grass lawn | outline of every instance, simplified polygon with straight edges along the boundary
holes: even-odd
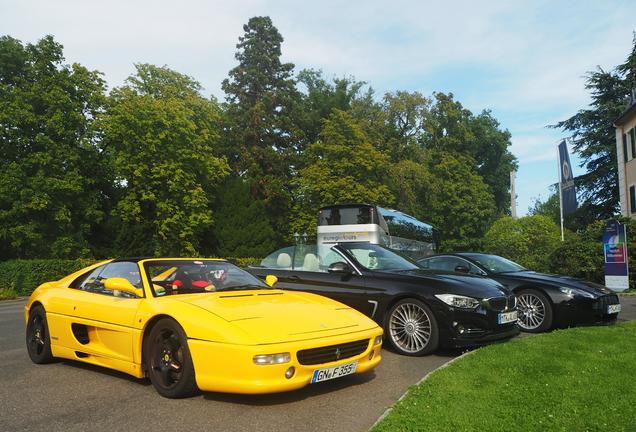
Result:
[[[398,403],[385,419],[375,427],[373,431],[546,431],[636,431],[636,321],[611,326],[575,328],[527,338],[518,338],[507,343],[485,347],[434,373],[422,385],[412,387],[406,397]]]

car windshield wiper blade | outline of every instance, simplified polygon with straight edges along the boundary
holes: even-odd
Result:
[[[227,287],[223,287],[216,290],[217,292],[222,291],[228,291],[249,290],[253,290],[272,289],[271,287],[258,285],[254,284],[244,284],[240,285],[236,285]]]
[[[521,269],[517,270],[510,270],[506,271],[494,272],[492,273],[498,274],[509,273],[513,273],[527,271],[527,269]]]

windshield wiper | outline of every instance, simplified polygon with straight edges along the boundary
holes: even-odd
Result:
[[[222,291],[228,291],[249,290],[253,290],[274,289],[272,288],[267,286],[263,286],[252,284],[243,284],[241,285],[236,285],[228,287],[223,287],[216,290],[217,292]]]
[[[521,269],[517,270],[512,270],[506,271],[494,272],[492,273],[496,274],[513,273],[527,271],[527,269]]]

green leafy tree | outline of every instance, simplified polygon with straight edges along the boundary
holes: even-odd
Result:
[[[635,36],[632,50],[625,62],[611,71],[606,71],[600,68],[587,74],[585,87],[590,93],[592,101],[589,108],[583,109],[568,119],[560,122],[553,126],[571,134],[574,150],[582,159],[587,172],[575,179],[579,193],[582,199],[577,217],[580,221],[580,226],[584,226],[598,219],[606,219],[617,213],[619,201],[615,128],[612,123],[628,105],[631,90],[636,87],[636,38]]]
[[[532,270],[547,272],[552,268],[551,257],[554,252],[561,244],[559,226],[547,216],[535,215],[516,219],[509,217],[500,218],[490,228],[484,236],[484,251],[499,255],[517,262]]]
[[[384,205],[392,203],[393,197],[385,183],[388,166],[388,158],[374,147],[360,126],[349,113],[335,109],[324,124],[319,140],[308,147],[307,151],[308,163],[300,172],[297,181],[298,200],[295,204],[290,233],[297,232],[307,232],[311,237],[315,232],[315,222],[318,209],[323,205],[353,202],[366,202]]]
[[[382,123],[378,126],[382,129],[379,147],[389,155],[393,163],[408,160],[415,160],[419,155],[422,141],[426,131],[425,126],[430,116],[431,100],[418,92],[397,91],[397,92],[385,94],[380,105],[383,116],[377,116]]]
[[[103,222],[105,216],[110,175],[108,165],[95,144],[97,137],[93,121],[104,104],[105,84],[98,72],[90,71],[78,64],[64,65],[63,47],[48,36],[33,44],[24,44],[8,36],[0,38],[0,260],[11,258],[58,257],[91,256],[90,243],[94,236],[97,225]]]
[[[283,39],[269,17],[252,17],[243,28],[245,33],[240,37],[235,57],[239,64],[229,72],[229,77],[223,81],[222,88],[226,95],[226,122],[224,144],[232,169],[252,184],[252,198],[263,201],[277,228],[281,229],[286,225],[291,197],[290,180],[298,163],[299,145],[302,141],[297,124],[300,97],[293,75],[294,64],[280,62],[281,46]]]
[[[209,235],[213,222],[211,203],[216,188],[229,172],[226,161],[218,156],[219,125],[220,121],[219,110],[215,102],[200,96],[200,85],[190,78],[167,68],[140,63],[136,68],[137,72],[127,80],[127,84],[111,91],[107,110],[101,119],[104,150],[112,158],[118,189],[118,201],[113,213],[118,219],[116,249],[122,254],[165,255],[198,254],[203,236]]]
[[[453,94],[436,93],[425,123],[425,133],[422,137],[422,145],[427,149],[447,152],[471,158],[466,160],[483,179],[495,200],[496,207],[499,213],[504,214],[509,213],[510,201],[509,193],[510,181],[510,172],[517,169],[517,160],[509,151],[511,144],[509,131],[501,130],[498,122],[487,110],[476,116],[469,110],[464,108],[461,103],[454,99]]]
[[[318,140],[323,122],[335,109],[346,111],[350,110],[353,103],[360,97],[362,89],[367,83],[357,81],[352,77],[335,78],[330,82],[323,78],[321,71],[305,69],[298,73],[297,79],[299,84],[305,88],[302,97],[302,126],[304,139],[310,144]]]
[[[261,258],[265,256],[276,248],[278,239],[262,201],[252,199],[250,185],[238,177],[231,177],[221,189],[218,196],[216,208],[216,222],[214,228],[214,235],[216,243],[216,255],[223,257],[250,257]]]
[[[469,158],[444,152],[430,152],[427,156],[428,187],[421,197],[427,215],[419,215],[423,220],[432,222],[441,231],[442,245],[443,250],[462,250],[478,248],[480,240],[496,216],[496,208],[494,200],[485,183],[472,167]]]
[[[547,216],[557,224],[560,224],[560,206],[558,192],[554,192],[555,186],[551,186],[553,191],[545,201],[541,201],[539,198],[535,198],[534,202],[528,209],[528,215],[540,215]]]
[[[420,160],[405,159],[390,165],[389,172],[387,176],[387,185],[395,199],[395,204],[396,208],[417,218],[429,222],[432,215],[428,206],[427,198],[430,194],[431,177],[427,165]]]

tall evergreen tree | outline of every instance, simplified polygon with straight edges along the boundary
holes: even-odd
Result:
[[[213,232],[215,243],[215,253],[222,257],[264,257],[276,248],[279,236],[274,231],[265,208],[263,202],[252,198],[250,185],[240,177],[232,176],[223,186],[220,190],[215,208],[216,221]]]
[[[579,210],[574,216],[582,225],[586,225],[597,219],[605,219],[617,214],[619,202],[618,179],[616,164],[616,138],[613,122],[623,111],[628,106],[631,90],[636,87],[636,37],[635,35],[632,50],[626,61],[611,71],[606,71],[600,68],[587,74],[585,87],[591,94],[592,101],[589,108],[583,109],[568,119],[560,122],[553,126],[571,134],[574,151],[580,155],[587,172],[574,179],[582,199]]]
[[[0,260],[11,258],[57,257],[71,257],[91,255],[90,244],[97,225],[104,221],[107,190],[110,178],[109,167],[95,144],[97,137],[93,121],[104,105],[105,84],[98,72],[90,71],[78,64],[64,65],[63,47],[48,36],[33,44],[24,45],[18,40],[6,36],[0,38]]]
[[[232,168],[252,185],[252,197],[263,201],[278,229],[283,229],[287,222],[291,194],[289,183],[298,160],[300,138],[295,119],[300,97],[293,76],[294,64],[281,62],[281,46],[283,39],[269,17],[252,17],[243,28],[245,33],[240,37],[235,57],[239,64],[229,72],[229,77],[223,81],[222,88],[226,95],[226,133],[224,143]]]

